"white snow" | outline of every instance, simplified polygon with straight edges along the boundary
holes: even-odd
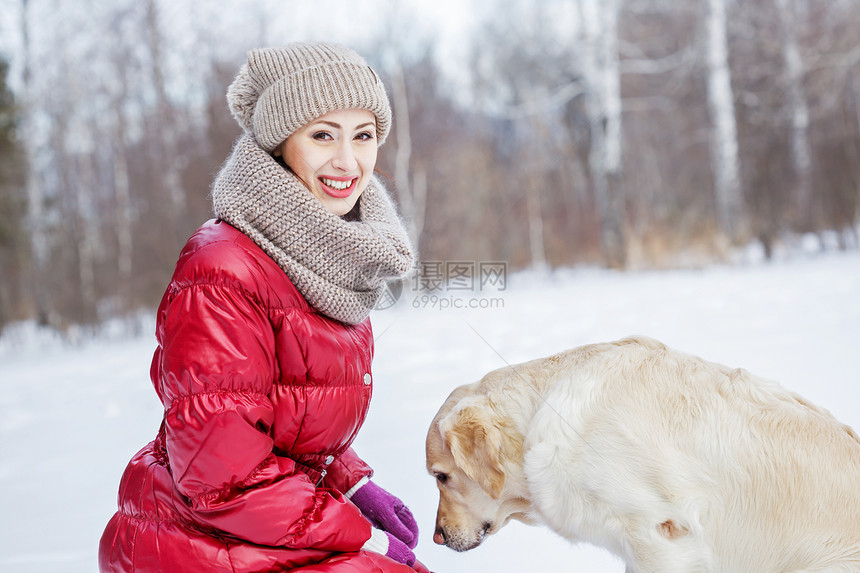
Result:
[[[815,255],[796,255],[777,262],[715,267],[704,270],[620,273],[589,269],[564,270],[549,275],[519,274],[508,277],[507,289],[500,292],[440,291],[434,300],[407,291],[396,307],[373,313],[376,336],[375,395],[369,417],[355,448],[377,471],[376,481],[403,498],[414,511],[422,529],[418,557],[436,572],[623,571],[621,563],[600,549],[570,545],[545,528],[511,524],[474,551],[461,554],[432,544],[437,493],[432,479],[424,471],[423,442],[428,423],[453,387],[479,378],[485,371],[587,343],[619,338],[631,334],[648,334],[687,352],[771,378],[832,411],[841,420],[860,430],[860,252]],[[99,535],[115,508],[116,488],[127,460],[157,433],[161,409],[147,379],[153,343],[151,320],[140,337],[107,336],[70,345],[26,325],[7,332],[0,342],[0,448],[0,570],[22,573],[94,573]],[[439,309],[439,300],[465,307],[473,300],[498,299],[495,309]]]

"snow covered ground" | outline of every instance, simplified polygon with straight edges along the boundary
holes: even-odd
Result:
[[[513,523],[472,552],[461,554],[433,545],[432,536],[437,496],[433,480],[425,473],[423,444],[428,423],[453,387],[476,380],[486,371],[586,343],[614,339],[631,334],[648,334],[687,352],[774,379],[832,411],[839,418],[860,431],[860,252],[799,254],[774,263],[751,263],[700,270],[620,273],[589,269],[566,270],[547,275],[519,274],[507,277],[507,290],[470,292],[444,289],[434,299],[408,290],[394,308],[373,313],[376,336],[375,395],[369,417],[355,447],[376,469],[378,482],[403,498],[411,506],[422,528],[418,557],[438,573],[552,571],[622,572],[624,566],[603,551],[587,546],[571,546],[546,529]],[[146,336],[106,337],[70,345],[25,326],[8,332],[0,343],[0,570],[21,573],[95,573],[98,537],[115,508],[116,487],[127,460],[157,433],[161,410],[148,381],[149,362],[153,348],[152,325],[145,325]]]

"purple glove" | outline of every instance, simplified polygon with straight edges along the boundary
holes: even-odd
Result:
[[[406,546],[406,544],[390,533],[386,532],[384,533],[388,536],[389,544],[388,549],[385,556],[393,560],[405,564],[411,567],[416,561],[416,557],[409,547]]]
[[[404,505],[402,501],[374,483],[368,480],[365,484],[359,487],[350,498],[368,520],[376,527],[390,534],[409,548],[415,548],[418,542],[418,526],[410,510]]]
[[[411,567],[416,563],[416,557],[412,551],[401,541],[391,534],[376,528],[371,529],[371,536],[361,549],[384,555],[390,559],[407,565]]]

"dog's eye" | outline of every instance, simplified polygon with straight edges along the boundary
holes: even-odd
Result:
[[[449,476],[447,474],[443,473],[439,472],[441,473],[434,473],[435,477],[440,483],[445,484],[448,480]]]

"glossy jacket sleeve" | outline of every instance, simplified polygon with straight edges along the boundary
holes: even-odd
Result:
[[[341,492],[347,492],[364,477],[371,477],[374,471],[350,448],[328,467],[326,476],[323,481],[323,485]]]
[[[339,551],[357,551],[370,536],[370,526],[357,508],[336,491],[317,487],[289,458],[275,455],[268,431],[274,417],[268,394],[277,375],[272,328],[265,312],[252,298],[227,286],[195,285],[181,289],[163,309],[163,327],[159,332],[161,351],[158,378],[165,411],[166,447],[176,487],[187,500],[185,509],[195,521],[257,544]]]

